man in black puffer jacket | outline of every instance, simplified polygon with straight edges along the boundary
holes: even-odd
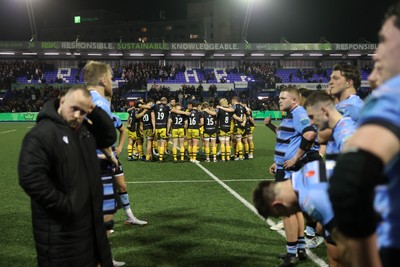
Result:
[[[83,88],[72,88],[59,100],[52,100],[46,103],[38,116],[36,125],[24,138],[18,164],[19,180],[21,186],[31,198],[33,230],[39,266],[98,266],[112,266],[112,258],[103,222],[102,205],[102,187],[99,164],[96,152],[96,148],[102,149],[111,145],[116,141],[116,135],[115,128],[112,121],[104,111],[93,104],[89,92]]]

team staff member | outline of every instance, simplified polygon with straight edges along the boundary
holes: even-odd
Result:
[[[100,178],[100,170],[97,158],[96,148],[102,149],[110,146],[116,141],[116,133],[111,118],[100,108],[95,106],[88,91],[83,88],[72,88],[59,100],[51,100],[47,102],[38,114],[37,123],[25,137],[22,143],[23,150],[20,155],[18,165],[19,181],[21,186],[31,198],[33,231],[36,247],[38,266],[95,266],[99,264],[103,266],[113,266],[110,250],[103,221],[102,204],[102,184]],[[86,120],[85,115],[91,122]]]

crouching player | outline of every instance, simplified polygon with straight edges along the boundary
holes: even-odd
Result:
[[[334,229],[334,216],[328,194],[328,184],[326,178],[326,173],[323,161],[320,159],[308,163],[300,170],[294,173],[291,179],[281,182],[263,181],[259,183],[253,194],[253,202],[259,214],[265,218],[270,216],[275,217],[289,216],[295,214],[301,210],[322,224],[325,230],[323,234],[326,242],[329,262],[329,266],[342,266],[339,259],[336,246],[330,234]]]

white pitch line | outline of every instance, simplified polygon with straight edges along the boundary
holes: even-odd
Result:
[[[213,180],[168,180],[159,181],[161,180],[157,181],[139,181],[125,182],[128,184],[147,184],[166,183],[215,183],[215,181]],[[267,180],[265,179],[231,179],[229,180],[222,180],[225,182],[246,182],[250,181],[252,182],[256,181]],[[267,179],[268,180],[274,180],[272,179]]]
[[[221,180],[207,169],[199,163],[196,163],[196,165],[209,175],[209,176],[217,182],[242,203],[260,218],[263,220],[266,220],[261,216],[260,216],[254,206],[251,204],[241,196],[235,191],[227,185]],[[318,265],[318,266],[323,267],[328,267],[328,264],[308,249],[307,248],[307,253],[310,259]],[[268,219],[266,221],[268,225],[272,226],[276,224],[272,221],[273,220]],[[285,234],[283,230],[279,230],[281,231],[277,231],[278,233],[284,237],[285,237]]]
[[[16,131],[16,129],[12,130],[1,132],[0,133],[1,134],[12,132]]]

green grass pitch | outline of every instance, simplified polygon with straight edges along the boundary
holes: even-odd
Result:
[[[125,261],[128,266],[278,266],[281,262],[275,255],[285,252],[285,239],[276,232],[269,230],[269,225],[241,202],[230,192],[197,165],[189,162],[173,164],[171,156],[167,156],[165,163],[128,162],[125,148],[120,157],[124,170],[133,212],[139,218],[150,222],[144,227],[123,225],[125,214],[121,209],[115,216],[115,230],[110,239],[113,255],[116,260]],[[29,198],[18,185],[17,162],[21,147],[21,140],[34,123],[0,123],[0,159],[2,163],[0,185],[1,196],[0,221],[1,236],[0,241],[0,266],[36,266],[35,251],[32,234],[30,204]],[[211,163],[200,163],[211,174],[240,196],[251,204],[251,194],[259,179],[273,179],[267,171],[273,159],[275,135],[258,121],[254,136],[255,148],[254,159],[238,161]],[[325,246],[321,244],[319,248],[312,250],[316,256],[326,262]],[[302,262],[297,266],[319,266],[310,260]]]

